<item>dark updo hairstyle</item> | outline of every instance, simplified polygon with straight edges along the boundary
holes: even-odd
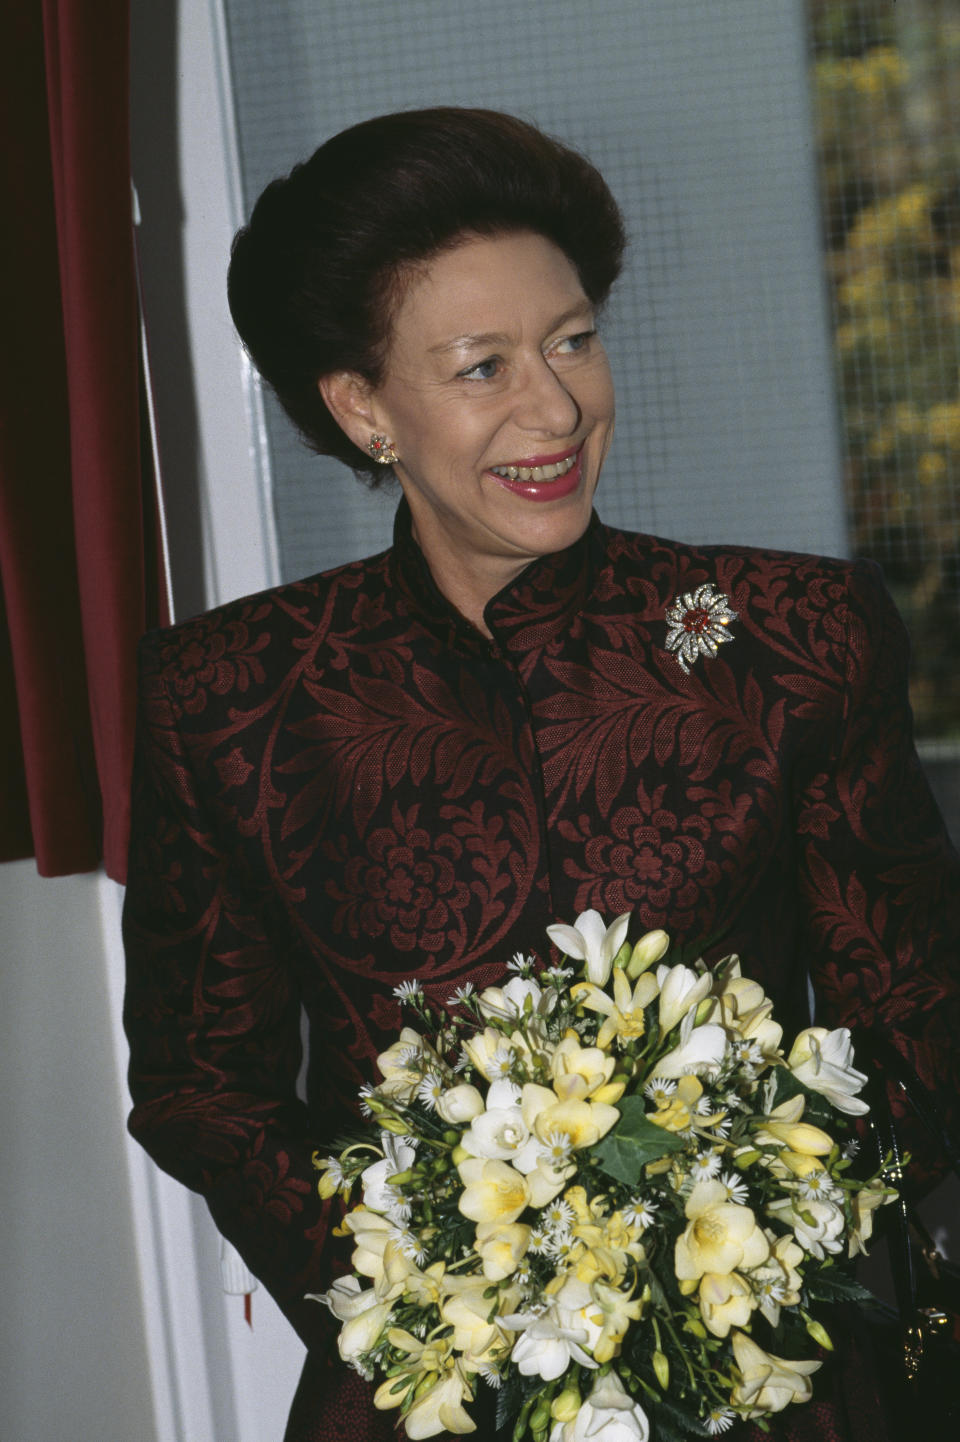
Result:
[[[592,304],[601,306],[619,272],[626,237],[618,207],[600,174],[584,157],[514,116],[494,111],[451,107],[404,112],[374,118],[335,135],[287,176],[270,183],[257,202],[249,223],[235,237],[228,279],[229,302],[234,321],[251,357],[311,449],[337,457],[375,485],[386,470],[352,443],[330,415],[318,389],[318,378],[340,370],[355,371],[376,386],[382,379],[392,318],[406,273],[471,234],[485,236],[528,230],[549,238],[571,261]]]

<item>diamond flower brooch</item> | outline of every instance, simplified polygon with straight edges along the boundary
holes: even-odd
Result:
[[[691,665],[702,655],[715,656],[721,644],[734,639],[727,629],[730,623],[738,618],[738,613],[730,608],[729,598],[710,583],[704,583],[694,591],[685,593],[671,604],[666,611],[667,632],[666,649],[674,653],[682,670],[689,675]]]

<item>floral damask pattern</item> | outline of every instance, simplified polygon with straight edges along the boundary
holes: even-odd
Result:
[[[329,1143],[400,1021],[393,988],[413,973],[441,1004],[463,982],[491,983],[514,951],[543,950],[545,925],[593,906],[609,914],[633,909],[638,927],[668,925],[680,939],[713,941],[711,955],[738,949],[774,999],[784,1023],[802,1025],[809,967],[824,1025],[869,1021],[891,1034],[948,1102],[960,1094],[952,1037],[960,1030],[958,951],[960,876],[911,750],[902,630],[871,567],[734,548],[694,548],[592,526],[572,550],[537,562],[487,607],[490,641],[467,624],[438,595],[401,511],[391,552],[227,607],[145,640],[132,852],[125,924],[130,969],[126,1019],[132,1047],[133,1132],[167,1170],[205,1194],[218,1221],[319,1354],[331,1339],[325,1311],[302,1298],[329,1283],[331,1213],[315,1194],[311,1151]],[[684,672],[665,648],[665,613],[674,599],[709,583],[737,610],[736,641]],[[334,1369],[321,1385],[325,1419],[347,1417],[341,1435],[365,1442],[391,1435],[363,1401],[341,1407],[353,1385]],[[847,1437],[830,1399],[777,1438]],[[311,1021],[308,1102],[298,1100],[300,1003]]]

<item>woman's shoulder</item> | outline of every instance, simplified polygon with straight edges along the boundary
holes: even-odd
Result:
[[[743,605],[773,607],[781,611],[797,605],[847,614],[889,604],[880,567],[871,560],[730,543],[696,543],[602,526],[608,564],[611,574],[634,591],[639,583],[654,590],[661,603],[668,605],[681,595],[708,584]]]
[[[628,564],[633,560],[648,569],[651,565],[683,575],[707,567],[719,568],[727,575],[760,575],[768,573],[782,577],[796,576],[801,581],[817,575],[845,580],[858,568],[877,569],[873,563],[809,552],[726,542],[706,543],[688,541],[601,525],[608,556],[613,560]]]
[[[247,691],[267,680],[274,681],[278,672],[321,646],[330,633],[362,624],[364,615],[385,587],[389,552],[385,552],[234,599],[169,626],[148,631],[139,642],[139,665],[142,685],[154,679],[181,697],[198,691]]]

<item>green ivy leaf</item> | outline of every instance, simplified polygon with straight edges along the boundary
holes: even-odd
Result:
[[[609,1176],[630,1186],[637,1184],[645,1165],[664,1156],[684,1149],[685,1142],[674,1133],[653,1123],[646,1117],[643,1099],[637,1095],[623,1099],[618,1105],[621,1114],[619,1122],[592,1150],[592,1157],[597,1166]]]

